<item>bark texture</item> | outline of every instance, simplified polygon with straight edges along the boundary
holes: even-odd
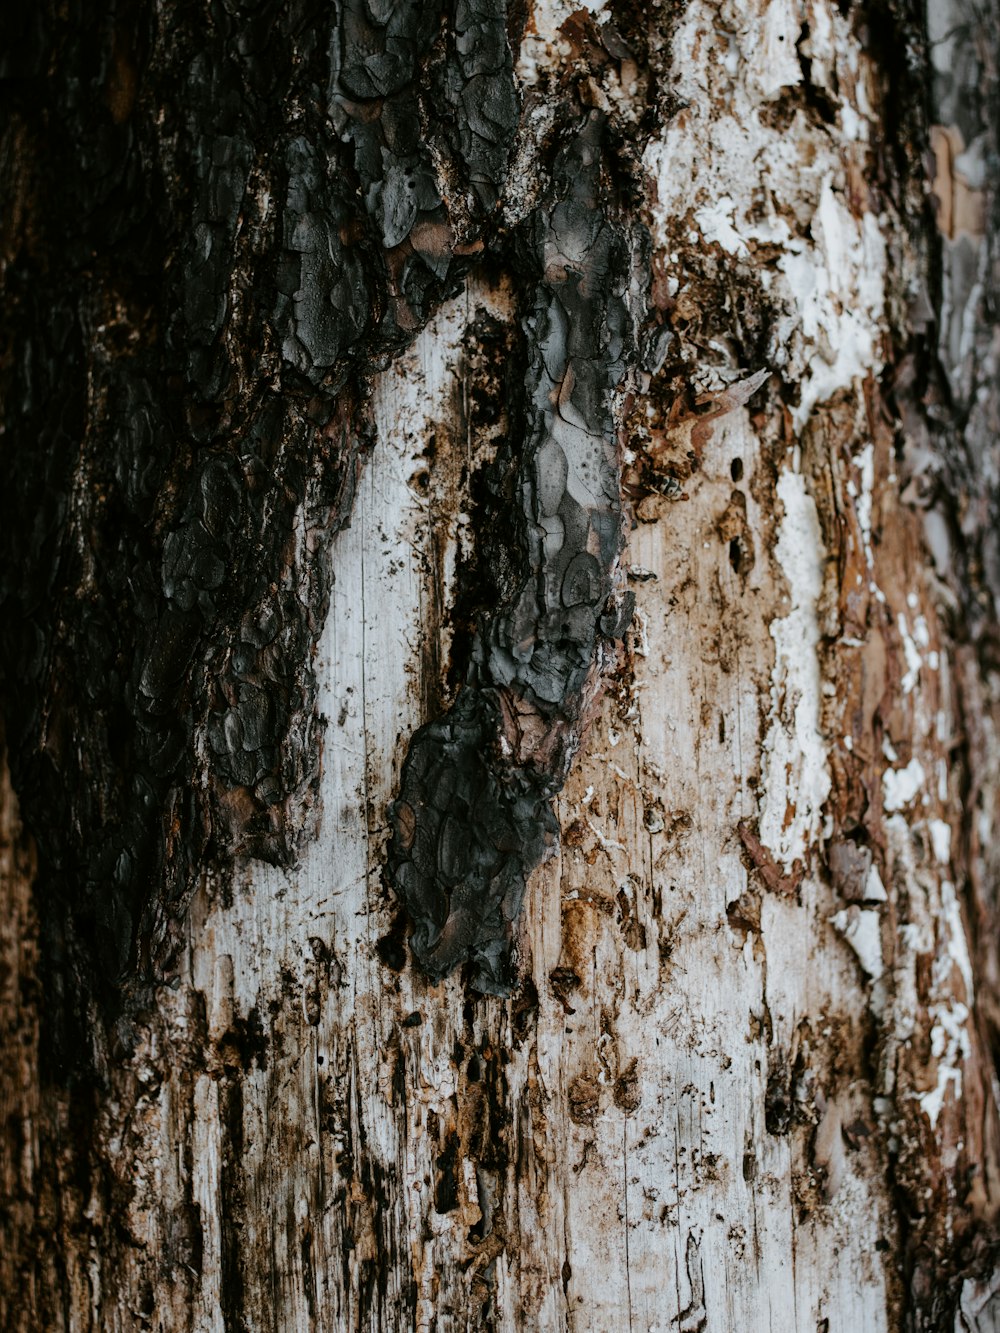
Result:
[[[349,517],[371,377],[419,328],[445,292],[454,291],[497,198],[518,118],[503,6],[446,13],[435,5],[255,7],[217,6],[137,6],[108,10],[95,30],[84,6],[26,12],[6,49],[7,167],[18,208],[8,217],[4,402],[13,439],[11,484],[5,492],[5,667],[14,776],[42,849],[44,958],[55,960],[48,993],[68,990],[60,1060],[90,1044],[74,1017],[118,1019],[123,986],[142,1003],[170,951],[170,923],[182,909],[201,865],[249,855],[288,864],[297,847],[317,770],[318,744],[310,655],[329,603],[328,539]],[[445,177],[456,201],[454,227],[438,190]],[[128,1046],[127,1016],[117,1037]]]
[[[549,810],[576,750],[585,709],[595,693],[595,660],[600,642],[620,638],[631,617],[633,598],[615,598],[615,577],[624,541],[619,439],[614,409],[616,392],[637,359],[636,321],[628,299],[641,259],[608,214],[605,116],[592,111],[552,163],[552,184],[524,228],[525,269],[518,276],[531,294],[524,318],[527,345],[524,398],[510,415],[515,432],[501,459],[515,473],[506,483],[500,467],[494,488],[514,501],[497,505],[492,519],[501,525],[505,572],[480,610],[467,681],[444,718],[420,730],[411,745],[393,818],[396,829],[388,869],[417,926],[411,939],[414,955],[432,978],[439,979],[467,958],[475,964],[473,984],[488,993],[509,994],[508,935],[523,901],[526,878],[558,831]]]
[[[3,328],[2,665],[11,778],[2,795],[0,1322],[13,1329],[990,1329],[1000,1325],[998,1101],[1000,724],[997,662],[1000,385],[997,13],[995,1],[691,0],[682,6],[449,3],[133,3],[92,17],[83,5],[19,10],[0,49]]]

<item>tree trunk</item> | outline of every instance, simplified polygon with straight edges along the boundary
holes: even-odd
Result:
[[[2,794],[0,1323],[12,1330],[1000,1329],[999,852],[1000,162],[996,0],[746,0],[511,4],[118,0],[98,22],[75,0],[13,15],[0,55],[3,120],[3,696],[9,767]]]

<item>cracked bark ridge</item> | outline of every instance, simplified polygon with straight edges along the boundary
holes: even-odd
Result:
[[[330,538],[349,518],[356,473],[369,435],[366,405],[370,376],[411,338],[468,267],[490,213],[484,202],[458,245],[432,172],[432,151],[470,198],[499,196],[518,117],[504,6],[346,5],[335,9],[305,0],[276,12],[225,0],[197,10],[170,1],[109,11],[97,24],[77,0],[24,14],[0,63],[1,152],[17,203],[0,225],[5,321],[0,369],[8,480],[0,501],[2,685],[15,783],[39,850],[43,951],[59,1057],[77,1063],[90,1044],[95,1003],[108,1019],[121,1014],[123,991],[145,1004],[170,948],[171,929],[201,868],[247,855],[289,863],[306,822],[320,746],[310,659],[329,601]],[[493,109],[489,132],[450,147],[434,127],[421,131],[421,96],[443,73],[457,106],[474,79]]]
[[[415,925],[410,943],[419,965],[435,980],[469,961],[475,988],[506,995],[511,987],[510,936],[529,874],[558,833],[550,799],[560,790],[579,740],[601,641],[621,636],[632,607],[615,593],[615,575],[624,539],[615,397],[638,353],[629,286],[634,272],[634,240],[613,218],[606,181],[607,123],[602,113],[591,112],[558,152],[547,197],[520,231],[517,262],[532,300],[522,317],[527,352],[519,463],[512,510],[501,519],[509,530],[513,571],[503,600],[477,627],[467,679],[449,712],[414,733],[403,769],[399,798],[393,807],[388,872]]]
[[[331,40],[328,110],[344,141],[349,144],[365,210],[385,253],[388,304],[380,333],[388,351],[406,344],[444,296],[455,291],[472,255],[484,247],[479,233],[501,194],[519,115],[512,58],[506,35],[506,7],[502,0],[484,0],[473,7],[461,0],[447,7],[413,0],[392,4],[347,0]],[[440,194],[436,165],[456,192],[461,222],[454,222]],[[451,117],[431,110],[441,92]],[[455,239],[460,226],[464,245]]]
[[[455,196],[451,209],[466,233],[500,201],[499,183],[506,175],[512,149],[511,127],[516,125],[519,111],[512,73],[512,58],[507,36],[505,7],[490,0],[455,0],[453,24],[446,30],[447,55],[439,67],[437,95],[429,99],[428,114],[438,120],[437,142],[451,150],[444,171]]]

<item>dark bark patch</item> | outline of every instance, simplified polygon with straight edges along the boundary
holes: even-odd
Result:
[[[3,58],[13,75],[0,90],[23,197],[3,243],[5,321],[0,365],[8,481],[0,501],[0,668],[16,786],[41,852],[40,894],[53,1067],[82,1062],[97,1010],[128,1045],[128,1012],[149,1004],[174,948],[177,919],[200,870],[250,856],[289,865],[310,822],[321,737],[310,660],[329,600],[329,541],[349,517],[357,473],[370,440],[366,403],[371,377],[404,347],[476,259],[502,187],[519,114],[503,3],[288,9],[231,22],[224,7],[207,16],[169,0],[166,7],[130,6],[128,25],[108,15],[94,24],[73,4],[15,26]],[[437,186],[443,171],[462,205],[452,219]],[[428,118],[427,97],[441,88],[451,116]]]
[[[601,1095],[599,1082],[595,1076],[588,1074],[580,1074],[571,1081],[568,1091],[568,1108],[571,1119],[577,1124],[591,1126],[595,1123],[600,1110]]]
[[[449,1131],[446,1136],[444,1147],[436,1159],[437,1174],[435,1183],[434,1198],[435,1210],[440,1214],[452,1211],[458,1206],[458,1164],[459,1140],[454,1131]]]
[[[220,1118],[222,1133],[219,1199],[219,1225],[221,1249],[220,1301],[226,1333],[247,1333],[248,1327],[245,1306],[245,1289],[243,1271],[246,1260],[243,1243],[245,1216],[245,1192],[243,1174],[243,1091],[239,1076],[225,1080],[220,1088]]]
[[[640,1072],[637,1059],[632,1058],[621,1071],[615,1081],[613,1089],[613,1101],[618,1108],[627,1114],[634,1114],[642,1104],[642,1094]]]
[[[506,995],[511,988],[510,938],[528,877],[557,833],[550,800],[560,788],[578,742],[585,694],[600,640],[621,638],[632,607],[617,595],[616,570],[623,543],[623,517],[614,395],[631,367],[637,339],[627,296],[633,267],[633,239],[613,218],[605,179],[607,139],[605,118],[591,112],[565,140],[553,164],[551,190],[519,234],[515,262],[533,297],[521,314],[527,360],[516,423],[521,445],[500,477],[517,479],[504,489],[509,506],[506,528],[514,532],[499,598],[476,626],[467,675],[450,710],[415,733],[404,764],[388,861],[389,877],[415,923],[410,947],[422,968],[435,980],[468,961],[476,989]]]

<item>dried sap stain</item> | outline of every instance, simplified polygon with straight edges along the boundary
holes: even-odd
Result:
[[[22,198],[5,233],[5,322],[0,368],[8,476],[2,499],[2,686],[16,786],[39,848],[43,943],[58,1059],[85,1060],[96,1008],[113,1020],[127,995],[142,1004],[170,949],[170,934],[200,867],[249,854],[285,863],[294,856],[317,772],[318,738],[310,660],[329,597],[329,540],[349,517],[357,466],[369,440],[368,383],[458,285],[484,240],[503,181],[519,113],[503,4],[405,4],[378,11],[352,2],[335,9],[307,0],[290,11],[135,5],[127,25],[74,4],[26,13],[0,63],[4,158],[13,157]],[[432,153],[462,205],[454,221],[437,190]]]

